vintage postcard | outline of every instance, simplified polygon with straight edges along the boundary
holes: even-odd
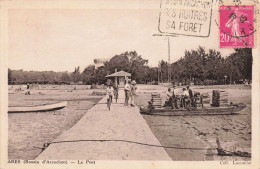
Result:
[[[260,154],[259,139],[260,120],[259,109],[260,78],[259,23],[259,1],[255,0],[133,0],[113,0],[107,1],[101,0],[51,1],[33,0],[0,0],[0,105],[1,115],[0,119],[1,148],[0,169],[55,168],[67,169],[82,168],[148,168],[174,168],[259,169]]]

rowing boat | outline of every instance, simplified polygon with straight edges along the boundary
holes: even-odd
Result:
[[[10,106],[8,108],[8,113],[17,113],[34,112],[41,112],[57,110],[61,109],[65,107],[66,107],[67,103],[67,101],[63,101],[65,102],[53,103],[55,104],[49,104],[33,106],[12,106],[14,107]]]
[[[161,108],[152,108],[148,109],[140,108],[140,113],[143,114],[150,115],[169,116],[191,116],[210,115],[237,115],[239,112],[240,111],[246,107],[246,105],[241,103],[239,104],[234,106],[222,107],[218,107],[192,108],[189,110],[182,108],[184,109],[172,109],[163,107]]]

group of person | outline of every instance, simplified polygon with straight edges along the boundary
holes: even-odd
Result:
[[[135,105],[135,99],[137,87],[136,86],[136,81],[134,80],[131,81],[130,79],[126,79],[126,82],[124,88],[125,96],[125,100],[124,104],[125,106],[129,106],[130,103],[130,106],[134,107]],[[118,97],[118,86],[116,84],[108,83],[108,88],[107,86],[106,92],[108,96],[108,102],[110,99],[112,103],[113,95]]]
[[[125,100],[124,104],[125,106],[129,106],[129,98],[130,100],[130,104],[133,108],[135,105],[135,99],[137,87],[136,86],[136,81],[134,80],[131,81],[130,79],[126,79],[126,83],[124,87],[125,96]]]
[[[186,88],[182,88],[182,90],[176,88],[176,84],[175,86],[174,84],[173,89],[172,91],[171,88],[168,88],[168,90],[166,94],[166,105],[168,105],[172,106],[172,109],[185,108],[189,109],[194,103],[194,98],[192,90],[191,90],[188,85]]]

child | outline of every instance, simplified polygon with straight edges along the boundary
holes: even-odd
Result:
[[[110,98],[112,103],[112,98],[114,90],[111,84],[108,84],[108,88],[106,90],[108,97],[109,95],[108,102],[109,100]]]

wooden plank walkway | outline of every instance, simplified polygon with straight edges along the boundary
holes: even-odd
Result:
[[[148,125],[140,113],[137,107],[128,107],[124,106],[124,91],[119,89],[119,99],[117,104],[113,99],[113,101],[110,112],[107,107],[106,104],[107,95],[97,104],[88,111],[73,127],[56,138],[53,142],[61,142],[63,143],[53,143],[36,158],[40,160],[92,160],[172,160],[164,149],[165,148],[143,145],[137,143],[143,143],[161,146],[160,143],[151,131]],[[106,141],[92,141],[94,140],[108,140]],[[64,141],[73,141],[71,142],[63,142]]]

